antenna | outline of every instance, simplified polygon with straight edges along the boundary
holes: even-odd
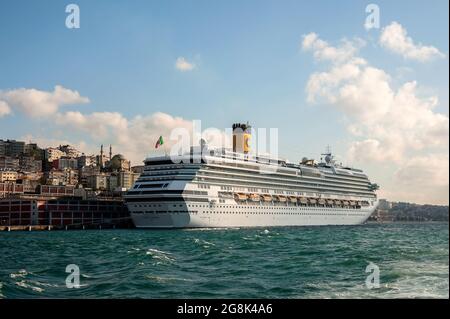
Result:
[[[321,154],[321,155],[325,156],[325,160],[326,164],[330,165],[334,165],[334,158],[332,154],[330,145],[328,144],[326,148],[325,153]]]

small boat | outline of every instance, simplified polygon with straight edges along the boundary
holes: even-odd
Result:
[[[303,204],[307,204],[308,203],[308,199],[304,197],[300,197],[299,200],[300,198],[300,203]]]
[[[244,201],[248,200],[247,199],[247,194],[241,193],[235,193],[234,196],[235,200]]]

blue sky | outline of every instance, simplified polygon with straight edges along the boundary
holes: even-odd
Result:
[[[386,195],[399,200],[409,200],[408,195],[395,193],[396,185],[390,176],[398,172],[402,161],[412,156],[424,157],[428,150],[422,149],[406,154],[394,164],[349,159],[346,154],[353,141],[364,138],[348,132],[351,119],[340,107],[330,106],[327,100],[309,104],[305,88],[312,74],[330,69],[302,48],[303,36],[313,32],[330,45],[338,46],[341,40],[359,38],[366,42],[357,53],[375,67],[390,75],[392,88],[396,89],[407,81],[417,81],[417,95],[434,96],[440,100],[432,112],[448,117],[448,66],[448,1],[386,1],[375,1],[380,8],[380,28],[367,31],[364,27],[367,1],[105,1],[90,1],[2,1],[0,5],[0,92],[26,88],[49,92],[59,85],[89,98],[90,103],[76,103],[59,108],[59,112],[76,111],[86,115],[95,112],[117,112],[130,121],[137,116],[148,116],[158,111],[187,120],[201,119],[204,127],[226,128],[235,121],[249,121],[257,127],[278,127],[280,139],[279,153],[295,161],[303,156],[318,157],[328,143],[346,162],[366,168],[374,180],[388,186]],[[91,130],[69,129],[50,116],[31,117],[13,106],[11,114],[0,118],[0,138],[15,138],[28,137],[38,141],[59,140],[84,145],[89,151],[101,142],[118,144],[114,135],[103,136],[102,140]],[[379,41],[381,31],[394,21],[399,22],[415,43],[436,47],[444,55],[425,62],[408,59],[383,48]],[[70,2],[80,6],[81,29],[67,29],[65,8]],[[179,56],[195,66],[191,71],[181,72],[173,66]],[[430,196],[421,201],[448,203],[448,195]],[[435,151],[448,154],[448,148]],[[439,194],[449,189],[446,184]]]

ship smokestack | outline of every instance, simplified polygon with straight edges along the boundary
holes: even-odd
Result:
[[[248,123],[246,124],[236,123],[232,125],[233,131],[233,152],[235,152],[247,154],[250,152],[251,132],[251,127]]]

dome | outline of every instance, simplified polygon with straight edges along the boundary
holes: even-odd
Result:
[[[116,159],[121,160],[125,160],[127,159],[123,156],[125,155],[119,154],[117,154],[113,156],[112,160]]]
[[[109,163],[109,167],[114,170],[120,170],[127,167],[128,166],[128,162],[125,157],[121,154],[117,154],[115,155],[114,155]]]

